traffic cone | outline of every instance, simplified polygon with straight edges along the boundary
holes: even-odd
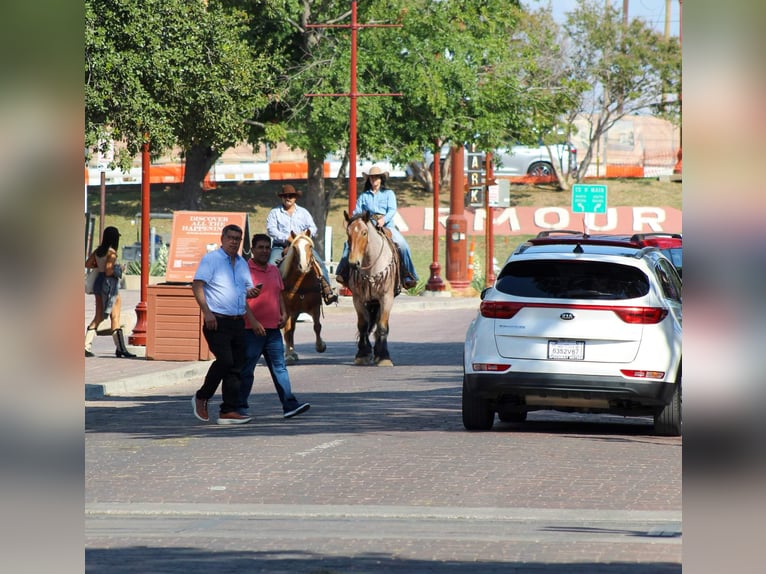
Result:
[[[474,273],[474,256],[475,242],[472,238],[469,248],[469,253],[467,271],[467,279],[470,283],[473,279]]]

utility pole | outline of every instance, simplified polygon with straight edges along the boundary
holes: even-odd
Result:
[[[306,28],[345,28],[351,30],[350,90],[348,93],[319,94],[304,94],[308,97],[325,96],[350,98],[350,123],[349,146],[349,175],[348,192],[349,198],[348,211],[350,215],[355,208],[357,183],[356,179],[357,153],[357,98],[363,96],[401,96],[401,93],[357,93],[357,29],[375,27],[381,28],[390,27],[401,27],[401,24],[357,24],[357,0],[351,0],[351,24],[307,24]]]

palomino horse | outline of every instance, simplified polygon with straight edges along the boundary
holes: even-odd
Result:
[[[395,245],[383,230],[377,228],[367,213],[357,215],[352,218],[344,211],[349,251],[348,262],[349,266],[348,287],[352,293],[353,302],[357,315],[358,339],[358,351],[355,358],[355,364],[362,365],[394,366],[389,355],[387,341],[389,329],[389,317],[394,302],[396,281],[398,281],[398,259]],[[371,347],[369,336],[375,330],[373,347]]]
[[[288,365],[294,364],[299,358],[294,348],[294,334],[298,316],[302,313],[310,314],[313,320],[313,327],[315,335],[315,348],[317,352],[322,353],[326,350],[326,345],[321,336],[321,324],[320,319],[322,300],[320,283],[315,270],[316,264],[313,255],[313,242],[310,235],[310,230],[300,234],[291,233],[288,246],[284,250],[284,255],[279,267],[284,286],[283,297],[287,312],[287,320],[283,329],[283,334],[285,345],[285,358]]]

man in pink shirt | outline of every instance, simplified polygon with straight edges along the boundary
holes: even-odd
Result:
[[[248,398],[251,392],[254,380],[254,369],[259,359],[263,356],[282,405],[284,418],[290,418],[306,411],[310,408],[310,403],[300,403],[292,392],[284,356],[284,345],[281,330],[287,320],[287,313],[282,294],[284,288],[279,269],[269,262],[271,251],[271,238],[265,234],[254,234],[252,241],[252,258],[248,262],[250,274],[254,285],[260,288],[258,297],[247,300],[245,343],[246,362],[241,372],[240,399],[240,414],[248,416]]]

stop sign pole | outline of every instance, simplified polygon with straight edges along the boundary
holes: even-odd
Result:
[[[349,177],[348,192],[349,198],[348,213],[352,214],[355,207],[357,183],[356,179],[357,153],[357,98],[371,96],[401,96],[403,93],[357,93],[357,29],[374,27],[381,28],[401,27],[401,24],[358,24],[357,19],[357,0],[352,0],[351,24],[307,24],[305,28],[345,28],[351,30],[350,92],[346,93],[304,94],[308,97],[328,96],[333,97],[350,97],[349,167]]]

